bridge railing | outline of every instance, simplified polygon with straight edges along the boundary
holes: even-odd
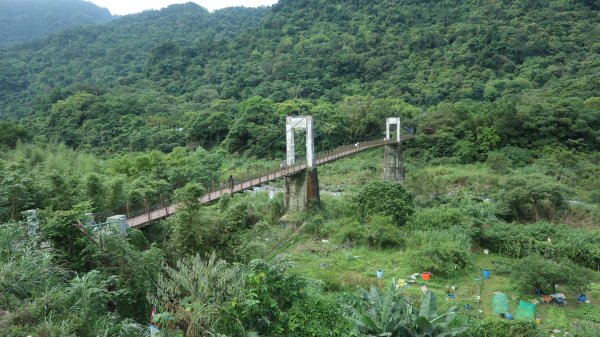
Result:
[[[302,159],[291,166],[273,168],[245,174],[237,174],[234,178],[233,192],[229,180],[214,182],[207,188],[207,192],[199,201],[202,203],[208,203],[221,198],[225,194],[242,191],[298,172],[306,168],[306,162]],[[328,150],[319,152],[315,154],[315,159],[318,164],[330,161],[359,152],[366,149],[396,142],[392,139],[387,140],[380,138],[367,140],[361,141],[351,144],[341,146]],[[163,218],[174,212],[178,205],[167,199],[165,199],[158,203],[149,206],[145,201],[144,207],[136,210],[127,214],[129,219],[140,217],[147,217],[147,221]],[[402,139],[408,139],[414,137],[408,136],[403,136]]]
[[[234,179],[233,192],[241,191],[282,177],[287,176],[300,171],[305,168],[306,164],[305,160],[301,160],[290,166],[281,167],[264,170],[260,170],[251,174],[247,174],[237,175]],[[230,193],[232,189],[231,183],[228,181],[222,181],[215,184],[213,183],[202,200],[208,202],[218,199],[224,194]]]
[[[272,168],[269,170],[261,170],[247,174],[237,175],[234,179],[234,185],[233,192],[237,192],[255,186],[283,177],[296,173],[304,169],[307,166],[305,160],[301,160],[290,166]],[[381,138],[377,138],[358,142],[353,144],[338,147],[328,150],[316,153],[315,158],[318,162],[324,159],[328,159],[332,160],[344,156],[372,147],[378,146],[387,143],[393,143],[393,140],[385,140]],[[209,202],[221,198],[223,194],[229,193],[231,186],[229,181],[219,181],[210,185],[205,196],[201,199],[205,202]]]

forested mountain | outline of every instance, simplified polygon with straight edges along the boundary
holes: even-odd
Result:
[[[79,0],[2,0],[0,3],[0,45],[26,41],[68,28],[86,25],[103,23],[109,21],[113,18],[111,14],[107,9],[99,7],[90,2]]]
[[[211,13],[192,3],[115,19],[103,25],[74,28],[23,44],[0,48],[0,336],[148,336],[148,318],[161,329],[160,336],[366,337],[372,336],[547,337],[559,329],[563,336],[598,337],[600,323],[600,16],[598,0],[282,0],[271,8],[228,8]],[[270,183],[268,192],[220,193],[220,200],[210,205],[197,202],[212,189],[278,169],[285,154],[285,115],[313,114],[316,151],[381,137],[386,117],[401,116],[403,130],[418,131],[402,145],[403,182],[382,180],[381,172],[393,156],[380,146],[318,167],[320,199],[307,201],[307,211],[286,210],[284,200],[296,178]],[[107,219],[118,213],[132,218],[169,204],[169,217],[143,228],[125,231]],[[304,147],[296,143],[297,159]]]
[[[449,142],[487,140],[497,146],[509,145],[535,147],[557,143],[581,149],[597,149],[600,125],[600,17],[596,0],[418,1],[314,0],[300,1],[283,0],[269,10],[235,8],[209,13],[194,3],[117,19],[106,25],[76,29],[19,47],[0,51],[0,101],[4,118],[25,118],[36,134],[51,135],[74,147],[136,149],[155,148],[168,149],[191,140],[210,145],[225,140],[231,150],[257,137],[244,130],[228,130],[228,121],[245,111],[236,103],[258,95],[267,99],[268,118],[253,121],[259,124],[281,123],[272,104],[292,99],[303,100],[305,109],[329,111],[328,117],[349,109],[378,114],[374,100],[402,100],[411,107],[406,117],[416,117],[415,110],[427,111],[416,119],[428,128],[452,128]],[[202,122],[209,115],[215,128],[221,128],[210,142],[190,127],[199,115]],[[375,132],[372,124],[350,130],[353,137]],[[168,135],[150,142],[159,128]],[[172,131],[187,124],[185,135]],[[473,158],[478,150],[464,149]],[[378,105],[393,106],[394,101]],[[355,120],[366,120],[357,114]]]

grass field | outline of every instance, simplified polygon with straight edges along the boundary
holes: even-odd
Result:
[[[328,231],[315,233],[305,231],[300,223],[298,232],[285,234],[286,230],[278,231],[279,241],[286,244],[278,251],[290,254],[297,266],[296,271],[304,276],[322,281],[326,289],[335,292],[352,291],[358,287],[368,288],[372,283],[382,287],[400,279],[409,279],[409,275],[424,272],[413,267],[411,252],[420,248],[410,246],[404,249],[377,250],[362,246],[343,244],[328,236],[337,222],[328,221]],[[421,293],[420,286],[425,285],[436,293],[443,310],[455,304],[469,317],[495,317],[492,311],[492,298],[497,291],[508,294],[511,313],[514,312],[520,300],[530,301],[539,298],[533,293],[523,293],[511,281],[521,276],[512,274],[502,265],[513,263],[515,259],[495,254],[484,255],[481,247],[473,246],[470,251],[470,267],[445,276],[434,275],[430,281],[418,280],[403,290],[405,295],[418,299]],[[481,164],[430,167],[419,169],[407,159],[407,175],[405,185],[413,193],[417,206],[433,194],[442,195],[452,198],[463,191],[482,197],[490,196],[499,186],[502,176],[490,171],[485,165]],[[335,198],[352,198],[364,183],[381,178],[383,149],[376,149],[356,155],[352,158],[337,161],[319,168],[319,179],[323,190],[341,192],[341,196],[328,196],[324,198],[324,209],[329,212],[328,204],[343,203]],[[567,304],[560,307],[554,304],[538,304],[536,316],[541,319],[541,331],[548,332],[556,328],[563,330],[578,319],[584,318],[600,324],[600,289],[599,285],[600,273],[595,272],[593,283],[586,295],[592,304],[578,304],[576,300],[578,293],[566,292]],[[446,294],[447,287],[456,286],[456,299],[448,300]],[[482,269],[491,270],[491,278],[483,280]],[[376,279],[376,269],[384,269],[383,279]],[[467,314],[463,308],[466,303],[474,309]],[[335,211],[340,214],[350,210],[343,209]],[[480,301],[475,300],[479,295]]]

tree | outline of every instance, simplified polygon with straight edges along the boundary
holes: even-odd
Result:
[[[36,206],[40,193],[36,185],[36,181],[32,174],[18,167],[9,166],[7,169],[0,171],[0,221],[11,219],[18,219],[20,212]]]
[[[251,261],[246,268],[245,287],[238,297],[234,299],[231,311],[242,324],[246,331],[253,331],[262,336],[275,336],[288,331],[288,313],[297,302],[306,298],[307,281],[299,275],[288,271],[293,266],[287,255],[279,255],[269,262],[259,259]]]
[[[30,137],[28,133],[25,128],[21,125],[17,124],[13,122],[0,122],[0,148],[4,147],[13,148],[16,146],[18,141],[27,141]]]
[[[511,280],[524,291],[532,291],[535,289],[547,290],[552,288],[552,292],[556,292],[556,285],[566,285],[568,289],[578,292],[584,291],[592,278],[590,271],[573,263],[571,260],[565,258],[558,260],[548,260],[538,254],[534,254],[516,261],[512,267],[512,273],[520,276]]]
[[[77,271],[84,271],[89,270],[93,260],[92,255],[95,251],[95,246],[73,224],[84,223],[87,221],[85,214],[90,212],[92,208],[90,202],[86,201],[75,205],[71,210],[46,211],[40,215],[41,225],[41,232],[43,239],[50,241],[55,252],[55,256],[63,262],[69,269]]]
[[[100,175],[94,173],[87,176],[85,180],[85,196],[91,201],[93,209],[97,211],[104,209],[104,205],[107,203],[106,196],[106,189],[103,181]]]
[[[565,195],[569,192],[565,186],[549,177],[538,174],[529,174],[527,175],[515,175],[506,179],[504,186],[498,197],[499,204],[498,209],[500,214],[509,220],[533,220],[538,221],[543,218],[544,219],[553,220],[556,213],[566,207]]]
[[[218,218],[213,218],[205,209],[201,208],[199,199],[204,195],[204,190],[199,184],[189,183],[183,187],[175,191],[175,200],[180,204],[180,208],[175,215],[165,220],[169,227],[170,231],[169,243],[171,256],[175,258],[203,253],[208,253],[216,247],[212,246],[209,240],[213,239],[215,240],[221,237],[220,233],[214,231],[216,225],[220,224]]]
[[[382,215],[391,216],[395,224],[399,226],[405,225],[414,212],[414,206],[412,196],[404,187],[401,183],[393,181],[374,181],[364,186],[361,190],[356,198],[356,202],[360,213],[363,218],[373,215]]]
[[[230,153],[240,152],[250,155],[260,155],[264,156],[277,154],[275,149],[281,148],[286,140],[277,137],[285,132],[284,119],[277,114],[273,101],[259,97],[252,97],[240,103],[239,108],[240,112],[238,117],[233,121],[226,139],[225,144]]]
[[[200,197],[204,196],[205,192],[204,188],[199,184],[195,183],[188,183],[183,187],[175,191],[175,200],[183,205],[185,209],[192,210],[197,210],[200,205]]]

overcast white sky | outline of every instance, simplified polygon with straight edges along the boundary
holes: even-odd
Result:
[[[277,2],[277,0],[87,0],[101,7],[108,8],[112,14],[122,15],[140,12],[144,10],[153,9],[158,9],[166,7],[171,4],[180,3],[194,2],[206,8],[210,11],[222,8],[236,6],[254,7],[271,5]]]

